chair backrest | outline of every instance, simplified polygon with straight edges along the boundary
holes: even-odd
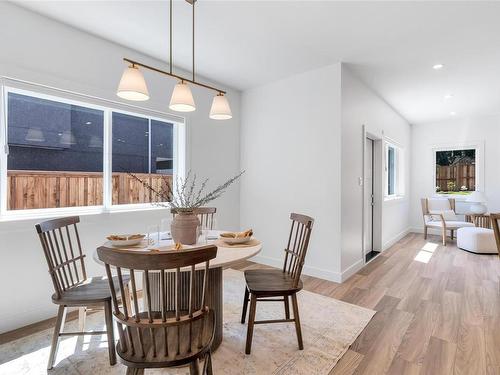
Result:
[[[430,211],[446,211],[451,210],[455,212],[455,198],[421,198],[421,203],[422,213],[425,223],[427,218],[431,215]]]
[[[492,229],[493,227],[497,248],[497,249],[499,257],[500,257],[500,228],[499,223],[500,217],[500,213],[492,213],[490,214]]]
[[[209,283],[208,281],[210,260],[216,258],[217,248],[214,244],[186,250],[150,251],[140,251],[101,247],[97,249],[99,259],[104,262],[112,296],[115,319],[118,323],[121,350],[137,356],[146,362],[151,361],[175,361],[176,357],[200,347],[203,333],[211,313],[208,304]],[[158,309],[152,309],[152,289],[153,275],[159,281],[160,297]],[[139,304],[137,277],[138,272],[143,278],[142,292],[144,304]],[[130,277],[130,291],[125,283],[124,274]],[[117,279],[112,279],[111,266],[116,268]],[[126,302],[119,305],[119,299]],[[193,332],[200,333],[195,338]],[[119,289],[119,295],[114,291]],[[146,340],[150,345],[144,345]]]
[[[194,209],[194,213],[198,216],[199,221],[202,228],[211,230],[214,229],[215,217],[216,211],[217,211],[216,207],[201,207]],[[174,208],[173,210],[172,208],[171,212],[174,217],[177,213]]]
[[[87,278],[84,259],[85,255],[83,254],[77,226],[80,220],[78,216],[73,216],[45,221],[35,225],[45,256],[55,291],[56,299],[60,298],[63,292],[82,282]]]
[[[424,214],[429,214],[429,211],[442,211],[451,210],[455,211],[455,198],[424,198],[420,201],[422,201],[422,209]]]
[[[285,259],[283,268],[283,272],[287,273],[294,279],[294,287],[298,286],[309,243],[310,235],[313,227],[314,219],[308,216],[295,213],[291,213],[290,218],[292,222],[287,245],[285,249]]]

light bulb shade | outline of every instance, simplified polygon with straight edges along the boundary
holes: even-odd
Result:
[[[474,191],[467,197],[467,201],[469,202],[478,203],[486,203],[487,201],[486,197],[484,193],[480,191]]]
[[[232,113],[227,99],[224,95],[220,94],[215,96],[213,100],[209,116],[211,119],[220,120],[226,120],[232,118]]]
[[[31,142],[44,142],[45,140],[45,138],[43,132],[40,128],[35,127],[33,128],[29,128],[27,134],[25,138],[26,141]]]
[[[171,98],[169,106],[170,109],[175,111],[182,112],[190,112],[196,109],[193,97],[189,86],[183,82],[179,82],[174,88]]]
[[[136,66],[130,66],[125,69],[122,75],[118,88],[117,92],[117,96],[127,100],[138,101],[144,101],[149,99],[149,94],[144,77],[142,73]]]
[[[66,145],[68,146],[75,145],[76,143],[76,139],[74,135],[71,131],[65,131],[61,134],[60,139],[60,144]]]

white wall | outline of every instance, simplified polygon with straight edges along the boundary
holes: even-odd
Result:
[[[115,93],[124,66],[122,57],[129,57],[156,66],[166,68],[162,63],[126,48],[98,38],[4,2],[0,2],[0,22],[3,38],[0,50],[0,75],[38,83],[110,100],[119,101]],[[35,220],[0,222],[0,238],[2,257],[0,263],[0,333],[56,315],[55,307],[50,300],[52,288],[46,265],[34,228]],[[232,120],[220,122],[208,119],[213,93],[204,89],[192,88],[198,110],[187,116],[188,150],[188,163],[193,171],[202,176],[210,177],[214,185],[239,172],[239,137],[240,93],[229,88],[228,96],[234,116]],[[109,232],[124,231],[144,231],[148,225],[156,223],[167,213],[163,210],[152,211],[91,215],[82,218],[81,232],[88,257],[87,264],[91,275],[103,274],[103,269],[94,263],[90,255]],[[145,72],[151,96],[151,101],[140,103],[142,107],[167,112],[169,97],[175,81],[157,74]],[[239,189],[236,184],[215,205],[219,208],[219,225],[226,228],[239,228]]]
[[[433,179],[434,162],[432,149],[436,146],[470,143],[484,143],[484,191],[488,200],[487,205],[489,212],[500,212],[500,176],[499,170],[500,152],[499,144],[500,138],[500,115],[495,116],[481,116],[469,118],[454,119],[442,122],[416,125],[412,127],[412,147],[413,153],[411,163],[412,176],[411,223],[412,229],[416,231],[422,231],[422,216],[420,204],[420,198],[433,196],[435,185]],[[462,212],[467,211],[467,205],[463,203],[457,203],[457,209]],[[481,164],[481,159],[476,161]]]
[[[294,212],[306,214],[315,218],[311,241],[303,273],[338,281],[340,268],[340,63],[297,75],[244,92],[242,96],[241,166],[246,172],[242,179],[240,191],[241,217],[241,227],[252,227],[257,237],[263,240],[264,248],[257,261],[276,266],[282,266],[285,247],[290,226],[289,213]]]
[[[346,66],[342,64],[342,190],[342,249],[341,266],[344,280],[363,265],[362,252],[362,241],[363,219],[362,215],[363,203],[362,188],[359,184],[359,178],[363,176],[363,124],[366,128],[366,132],[381,139],[388,138],[404,149],[405,156],[405,179],[406,193],[404,198],[392,201],[382,201],[382,230],[381,237],[382,249],[386,248],[409,231],[409,203],[410,127],[409,123],[390,107],[387,103],[355,77]]]

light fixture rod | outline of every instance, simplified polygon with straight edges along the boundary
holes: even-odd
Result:
[[[176,74],[159,69],[151,66],[147,65],[141,63],[127,58],[123,58],[124,61],[129,63],[130,64],[142,67],[143,68],[163,74],[169,76],[176,78],[182,81],[188,82],[192,84],[200,86],[217,92],[222,94],[226,94],[226,91],[217,88],[209,85],[198,82],[196,82],[193,78],[193,80],[185,78]]]
[[[169,36],[170,40],[169,47],[169,60],[170,58],[169,69],[170,73],[172,74],[173,58],[172,47],[173,41],[172,43],[173,37],[173,0],[170,0],[170,15],[169,13],[170,19],[170,29]]]
[[[193,1],[192,4],[192,80],[195,81],[195,5],[196,1]]]

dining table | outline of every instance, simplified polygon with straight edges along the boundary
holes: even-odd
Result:
[[[254,238],[247,244],[232,245],[226,243],[219,237],[224,231],[211,230],[204,234],[204,238],[194,245],[183,245],[184,249],[214,244],[218,247],[217,256],[211,261],[209,266],[207,304],[214,310],[216,319],[214,340],[212,346],[212,350],[216,350],[222,342],[223,336],[223,270],[258,254],[262,249],[262,243]],[[150,240],[135,246],[126,247],[121,246],[120,249],[134,250],[139,252],[146,251],[172,249],[173,241],[168,231],[148,236]],[[160,311],[161,295],[160,272],[149,271],[148,275],[151,291],[150,302],[143,295],[143,304],[151,303],[152,310]],[[166,274],[164,292],[168,296],[174,296],[178,290],[189,290],[189,271],[181,272],[180,285],[177,285],[175,278],[175,268]],[[182,308],[188,308],[188,293],[181,293],[180,303]],[[203,276],[203,267],[195,272],[195,283],[200,286]],[[175,303],[174,298],[167,298],[167,309],[175,310]],[[93,253],[93,260],[102,266],[103,262],[98,258],[97,249]],[[195,298],[201,302],[202,288],[197,288]],[[110,241],[105,241],[102,246],[113,247]]]

